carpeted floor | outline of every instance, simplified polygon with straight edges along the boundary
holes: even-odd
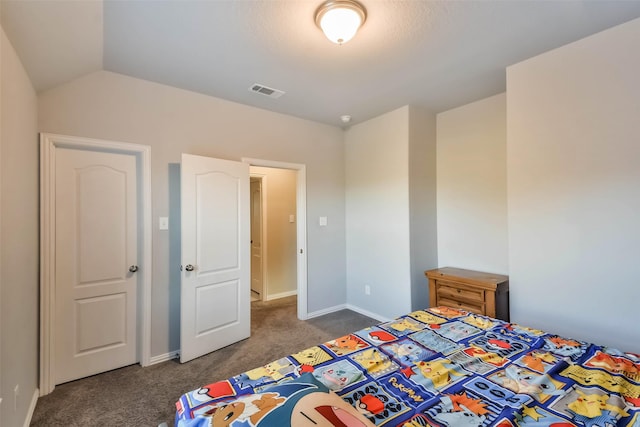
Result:
[[[344,310],[305,321],[298,320],[296,316],[296,296],[272,301],[252,303],[252,334],[250,338],[184,364],[173,360],[144,368],[134,365],[80,380],[56,386],[54,392],[39,399],[30,426],[157,426],[164,421],[170,426],[174,423],[175,402],[181,394],[205,384],[224,379],[325,341],[377,323],[375,320],[348,310]]]

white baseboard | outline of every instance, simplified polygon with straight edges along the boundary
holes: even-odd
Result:
[[[345,309],[347,309],[377,320],[379,322],[384,322],[392,320],[383,316],[350,304],[342,304],[320,310],[308,313],[307,319],[309,319],[329,314]]]
[[[374,319],[380,322],[386,322],[391,320],[393,320],[386,317],[361,308],[347,303],[345,308],[354,311],[358,313]]]
[[[269,301],[287,297],[295,295],[297,295],[297,290],[292,290],[294,291],[283,292],[275,294],[270,294],[266,295],[265,300],[265,301]]]
[[[179,357],[179,350],[176,350],[171,352],[156,356],[151,357],[150,360],[149,366],[167,361],[174,359]]]
[[[347,308],[345,304],[340,304],[342,305],[339,305],[320,310],[312,312],[307,313],[307,319],[311,319],[312,318],[321,316],[335,312],[342,310],[346,308]]]
[[[32,418],[35,411],[36,406],[39,395],[39,390],[40,389],[36,388],[32,397],[24,424],[24,427],[28,427],[31,423]]]

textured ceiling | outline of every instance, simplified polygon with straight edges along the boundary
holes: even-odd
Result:
[[[410,103],[439,112],[504,91],[506,66],[640,16],[640,1],[508,0],[431,1],[409,0],[361,0],[367,9],[367,22],[351,42],[341,46],[329,42],[314,24],[314,11],[322,1],[292,0],[208,0],[123,1],[1,0],[2,25],[21,58],[36,88],[41,92],[87,73],[103,69],[308,119],[339,126],[341,114],[352,115],[354,124]],[[247,91],[254,82],[285,91],[285,95],[275,100]]]

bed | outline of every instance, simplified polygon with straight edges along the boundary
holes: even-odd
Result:
[[[640,356],[447,307],[436,307],[414,312],[301,351],[222,381],[209,384],[185,394],[178,399],[175,425],[179,427],[208,426],[255,426],[259,427],[308,426],[501,426],[583,426],[594,427],[627,426],[640,427]]]

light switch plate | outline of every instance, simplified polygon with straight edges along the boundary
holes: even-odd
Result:
[[[319,225],[322,226],[327,226],[327,218],[326,216],[322,216],[320,217],[319,218]]]
[[[159,229],[162,230],[168,230],[169,226],[169,221],[168,217],[159,217]]]
[[[289,223],[294,223],[295,221],[295,215],[291,214],[290,216],[289,214]]]

